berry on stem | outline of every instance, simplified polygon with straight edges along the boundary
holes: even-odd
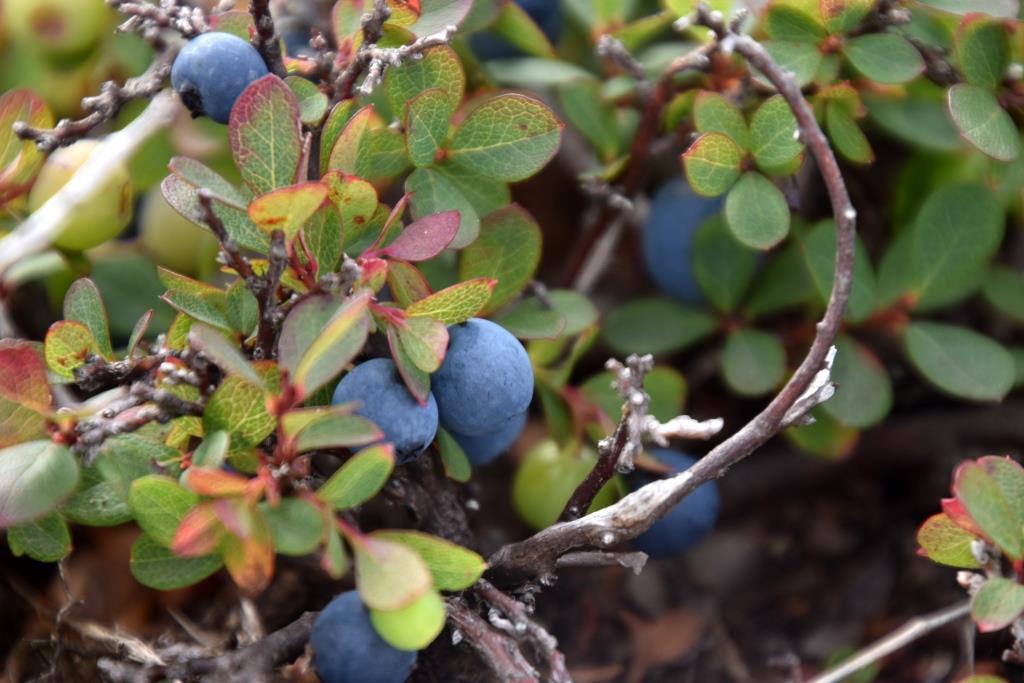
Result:
[[[194,117],[206,116],[220,123],[228,123],[232,107],[240,95],[251,83],[268,74],[268,69],[258,51],[248,42],[231,34],[219,32],[210,32],[201,34],[188,42],[175,59],[171,74],[172,85]]]

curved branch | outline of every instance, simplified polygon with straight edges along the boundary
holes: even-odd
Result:
[[[586,547],[607,548],[643,533],[682,499],[704,483],[723,476],[729,468],[745,458],[798,417],[791,409],[800,401],[805,413],[815,402],[808,390],[821,382],[821,375],[828,367],[831,348],[839,329],[852,286],[856,214],[849,197],[837,160],[809,105],[792,75],[782,69],[759,43],[727,26],[719,13],[711,13],[703,5],[698,11],[697,22],[712,29],[721,48],[734,50],[765,76],[786,100],[796,117],[800,135],[816,162],[828,190],[836,226],[836,251],[833,287],[823,318],[817,325],[817,333],[805,358],[787,383],[763,411],[684,473],[652,483],[629,494],[613,505],[579,519],[554,525],[521,542],[505,546],[491,557],[489,575],[494,581],[504,584],[529,582],[554,573],[558,557],[570,551]]]

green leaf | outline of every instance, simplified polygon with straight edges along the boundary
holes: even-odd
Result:
[[[645,353],[660,354],[682,350],[700,341],[713,333],[719,325],[714,317],[696,307],[685,306],[667,298],[642,298],[631,301],[609,313],[604,328],[605,339],[611,348],[619,353]]]
[[[725,215],[728,226],[739,241],[752,248],[763,250],[769,249],[779,243],[789,233],[790,219],[790,211],[785,198],[777,187],[763,175],[755,172],[747,172],[730,190],[725,203]]]
[[[1010,52],[1009,35],[1006,25],[999,21],[979,16],[971,18],[962,24],[955,41],[955,53],[965,80],[969,83],[991,91],[997,89],[1002,82],[1011,58]]]
[[[801,449],[817,456],[833,460],[845,458],[849,456],[857,445],[859,433],[857,429],[842,425],[818,407],[810,411],[815,420],[814,424],[786,429],[783,435]]]
[[[963,144],[957,139],[956,130],[944,103],[929,98],[905,97],[898,99],[867,94],[864,99],[872,120],[884,131],[900,140],[906,141],[918,148],[943,152],[960,150]]]
[[[301,556],[312,553],[320,544],[324,536],[324,517],[316,506],[305,500],[298,498],[282,498],[276,507],[262,502],[259,508],[269,524],[276,552],[286,555]]]
[[[357,155],[354,173],[358,176],[373,180],[379,184],[392,179],[406,171],[411,165],[407,152],[405,138],[401,133],[390,127],[372,127],[367,133]]]
[[[487,278],[476,278],[456,284],[418,300],[407,306],[405,311],[408,316],[428,316],[448,325],[462,323],[480,313],[491,297],[496,284],[495,280]]]
[[[172,590],[192,585],[211,575],[222,567],[223,563],[220,557],[212,554],[199,557],[181,557],[172,554],[170,550],[149,536],[144,534],[138,538],[132,546],[129,566],[134,577],[143,585],[158,590]]]
[[[248,202],[247,197],[236,201],[216,197],[211,203],[211,209],[224,225],[226,232],[240,247],[258,252],[265,253],[269,245],[269,237],[252,223],[245,208]],[[161,192],[166,201],[182,216],[196,224],[205,226],[199,201],[198,190],[201,186],[194,185],[176,175],[169,175],[161,182]],[[112,312],[117,302],[108,299]],[[170,170],[174,171],[173,164],[179,160],[174,159]],[[102,283],[97,281],[98,286],[102,289]],[[98,278],[95,272],[92,277]],[[152,266],[147,260],[146,265]]]
[[[829,32],[836,34],[843,34],[857,27],[872,9],[875,4],[874,0],[820,0],[819,5],[821,16]]]
[[[929,310],[956,302],[971,293],[980,283],[990,260],[997,250],[1002,240],[1005,220],[1002,208],[992,191],[977,183],[958,183],[941,187],[928,196],[920,210],[912,228],[911,262],[918,310]]]
[[[986,301],[1001,313],[1020,323],[1024,323],[1024,273],[1012,268],[1003,266],[995,266],[990,271],[984,285],[983,293]]]
[[[705,221],[693,238],[692,265],[695,277],[703,292],[714,307],[723,312],[731,312],[739,305],[751,282],[757,269],[758,259],[756,251],[739,242],[728,228],[723,215],[719,213]]]
[[[498,96],[485,101],[470,112],[456,131],[448,149],[448,155],[452,162],[484,177],[507,181],[522,180],[536,173],[552,158],[559,147],[563,125],[545,104],[517,93]]]
[[[370,608],[385,611],[399,610],[410,606],[425,594],[432,590],[432,578],[426,564],[415,551],[403,544],[371,536],[363,536],[354,544],[356,585],[365,604]]]
[[[954,122],[962,137],[988,156],[1001,161],[1010,161],[1016,159],[1020,152],[1020,137],[1012,118],[1002,107],[992,93],[978,86],[966,84],[959,84],[950,88],[948,95],[948,105]]]
[[[454,249],[464,248],[476,240],[480,230],[480,218],[472,203],[450,179],[435,168],[418,168],[406,178],[405,187],[406,191],[412,194],[411,206],[413,218],[419,219],[443,211],[454,210],[460,213],[460,226],[455,238],[449,246]]]
[[[924,62],[917,49],[903,37],[894,33],[871,33],[850,39],[845,43],[844,54],[854,68],[867,78],[883,84],[899,84],[914,80],[924,69]]]
[[[600,82],[592,78],[582,78],[564,84],[558,89],[559,101],[568,121],[585,136],[598,152],[602,160],[612,160],[619,152],[619,127],[615,107],[604,99]]]
[[[394,341],[400,344],[406,356],[421,372],[432,373],[438,369],[443,361],[448,343],[448,332],[444,323],[429,317],[409,317],[402,324],[390,325],[388,331],[389,341],[394,334]]]
[[[192,326],[189,332],[189,338],[190,344],[199,350],[211,361],[229,375],[233,375],[259,388],[264,388],[264,381],[256,372],[251,364],[238,348],[216,329],[202,323],[197,323]]]
[[[1024,523],[1024,468],[1009,456],[984,456],[977,461],[993,479],[1018,518]]]
[[[875,156],[867,138],[854,120],[841,103],[833,100],[826,103],[826,126],[830,139],[837,150],[844,158],[855,163],[864,164],[873,163]]]
[[[309,346],[295,370],[292,380],[297,393],[301,398],[309,395],[335,377],[361,350],[368,334],[370,319],[368,313],[369,295],[365,292],[351,297],[323,327]]]
[[[574,63],[562,60],[530,57],[488,60],[483,66],[484,71],[490,80],[499,85],[510,87],[535,90],[560,86],[582,79],[593,78],[592,73]]]
[[[175,309],[197,320],[226,331],[231,331],[232,327],[226,312],[227,298],[224,291],[205,283],[183,276],[161,267],[157,274],[167,290],[161,298]]]
[[[723,378],[728,386],[737,393],[744,396],[759,396],[768,393],[780,384],[785,375],[786,367],[786,353],[781,343],[775,335],[752,329],[740,329],[730,334],[726,341],[722,356],[721,367]]]
[[[448,162],[442,162],[433,169],[440,174],[467,200],[478,216],[483,217],[497,210],[508,206],[511,201],[511,194],[508,184],[504,183],[491,181],[483,183],[478,175],[471,171],[455,164]]]
[[[327,96],[311,81],[301,77],[292,75],[283,79],[295,96],[299,111],[300,121],[307,126],[317,126],[324,118],[327,112],[329,104]]]
[[[404,345],[400,343],[393,327],[389,327],[387,331],[387,339],[392,356],[401,377],[408,390],[421,405],[425,405],[428,400],[431,382],[430,375],[415,364],[409,356]]]
[[[465,483],[469,481],[472,475],[472,468],[467,456],[458,443],[443,427],[439,427],[437,434],[438,449],[445,471],[446,476],[461,483]]]
[[[502,5],[495,20],[489,28],[495,34],[528,55],[542,58],[555,56],[554,48],[546,35],[527,11],[515,3],[507,3]]]
[[[968,329],[938,323],[916,322],[908,326],[904,340],[911,362],[922,375],[941,390],[964,399],[980,401],[998,401],[1009,391],[1013,384],[1015,369],[1013,358],[1002,346],[989,338]]]
[[[782,95],[776,95],[765,101],[754,114],[750,123],[750,149],[759,168],[764,171],[774,173],[790,167],[803,151],[803,146],[797,135],[798,129],[796,119]]]
[[[818,223],[798,242],[808,273],[817,293],[819,302],[824,306],[831,295],[835,267],[836,241],[835,227],[833,220],[826,220]],[[875,277],[867,250],[858,236],[856,241],[854,267],[854,281],[844,318],[855,323],[865,321],[875,310],[877,299]]]
[[[709,91],[702,91],[697,95],[693,112],[696,130],[701,133],[719,133],[729,138],[742,149],[748,149],[750,145],[750,133],[741,111],[733,102],[717,92]]]
[[[735,183],[740,174],[743,151],[732,139],[723,134],[713,132],[703,134],[687,149],[682,158],[684,169],[690,185],[697,194],[713,197],[723,194]]]
[[[1024,586],[1012,580],[999,577],[993,577],[986,581],[974,596],[971,610],[972,616],[978,626],[979,631],[984,633],[1000,630],[1010,625],[1024,612]]]
[[[917,542],[920,547],[920,552],[933,561],[943,565],[971,569],[981,567],[974,555],[971,546],[977,539],[974,535],[958,526],[950,517],[943,513],[939,513],[928,518],[917,531]]]
[[[792,243],[772,256],[751,289],[751,293],[745,308],[746,313],[755,318],[807,304],[817,298],[815,287],[804,264],[804,258],[798,244]]]
[[[432,48],[424,52],[422,60],[409,61],[396,68],[389,68],[386,73],[383,90],[390,109],[397,114],[405,111],[406,104],[424,92],[436,88],[444,92],[448,102],[447,107],[453,112],[461,101],[465,87],[465,75],[459,58],[450,47],[445,45]]]
[[[763,27],[768,36],[773,40],[800,43],[820,43],[827,35],[825,30],[816,16],[805,12],[802,8],[784,4],[773,4],[768,7],[764,16]]]
[[[301,429],[297,435],[295,448],[298,453],[321,449],[361,446],[383,439],[383,434],[370,420],[354,415],[325,414]]]
[[[487,278],[498,281],[484,310],[485,314],[496,310],[521,292],[533,276],[539,264],[541,248],[541,230],[529,213],[514,204],[489,215],[482,222],[478,239],[461,253],[459,278],[463,281],[475,278]]]
[[[442,148],[446,139],[451,117],[454,112],[452,101],[447,93],[439,88],[433,88],[421,93],[405,104],[405,134],[409,157],[414,165],[418,167],[427,166],[434,163],[438,150]]]
[[[823,55],[818,46],[812,43],[802,42],[776,41],[766,41],[763,46],[777,63],[783,68],[792,73],[799,86],[804,87],[813,81],[822,63]],[[756,80],[771,87],[767,80],[759,72],[755,72]]]
[[[413,549],[425,562],[433,577],[434,587],[444,591],[459,591],[468,588],[479,580],[487,566],[486,561],[479,554],[438,537],[418,531],[400,530],[384,530],[375,532],[373,536],[401,543]]]
[[[161,443],[149,440],[137,434],[124,434],[107,440],[103,445],[94,466],[103,481],[110,485],[118,500],[128,503],[132,482],[151,473],[154,467],[167,467],[171,459],[180,458],[180,452]]]
[[[837,387],[836,394],[823,405],[823,410],[831,415],[844,425],[861,429],[877,424],[890,412],[893,400],[893,391],[890,379],[883,365],[871,350],[849,337],[840,335],[836,343],[838,349],[832,373],[832,378]]]
[[[345,301],[341,296],[329,295],[315,295],[304,299],[290,310],[283,324],[278,344],[278,358],[281,369],[287,371],[290,377],[294,375],[302,359],[325,326],[339,310]]]
[[[77,463],[69,448],[49,441],[40,440],[20,444],[0,450],[0,528],[31,522],[48,514],[75,491],[79,476]]]
[[[387,481],[394,467],[394,452],[391,444],[383,444],[364,449],[351,458],[325,482],[317,492],[318,498],[331,505],[337,510],[349,509],[363,504],[375,496]]]
[[[92,281],[85,277],[74,282],[65,295],[63,311],[65,319],[80,323],[90,331],[97,344],[100,354],[107,358],[113,357],[107,313],[102,298],[98,289]]]
[[[259,317],[259,305],[255,297],[246,285],[244,279],[236,279],[228,288],[226,292],[226,315],[233,329],[240,334],[242,338],[248,338],[256,329]],[[316,252],[315,245],[311,244],[315,256]]]
[[[324,123],[321,130],[320,151],[320,175],[327,174],[331,153],[334,148],[341,133],[347,124],[350,118],[357,111],[357,100],[353,99],[343,100],[334,106]]]
[[[69,529],[63,518],[59,514],[53,513],[32,523],[10,527],[7,531],[7,539],[12,551],[15,556],[25,555],[39,562],[56,562],[68,555],[72,549]]]
[[[90,357],[99,355],[98,345],[90,330],[80,323],[65,320],[54,323],[47,332],[45,340],[45,357],[47,365],[52,372],[59,377],[69,381],[74,379],[74,370],[86,363]]]
[[[12,90],[0,94],[0,206],[13,199],[28,192],[32,182],[45,160],[45,156],[31,140],[22,140],[12,133],[12,125],[19,120],[38,128],[51,128],[54,122],[52,113],[44,100],[31,90],[25,88]]]
[[[423,649],[436,639],[443,629],[446,621],[446,612],[444,602],[436,591],[431,590],[427,592],[410,605],[402,609],[390,611],[370,609],[370,620],[378,634],[393,647],[400,650],[415,651]],[[506,6],[516,7],[513,2]]]
[[[1022,521],[1017,511],[1008,501],[999,485],[982,464],[967,460],[959,466],[954,475],[952,490],[955,497],[963,506],[972,521],[982,533],[1012,559],[1019,560],[1024,552],[1024,538],[1022,538]]]
[[[250,84],[237,99],[232,109],[229,125],[229,138],[233,159],[243,178],[256,194],[263,194],[295,182],[302,153],[302,144],[298,103],[290,88],[277,76],[270,74]]]
[[[61,508],[62,514],[75,523],[90,526],[115,526],[132,520],[132,515],[125,498],[119,495],[112,484],[104,480],[95,467],[82,469],[78,490]]]
[[[195,449],[192,455],[192,466],[203,468],[219,468],[226,460],[230,446],[230,434],[222,429],[206,435],[201,443]]]
[[[170,545],[178,526],[187,513],[198,504],[199,498],[196,494],[184,488],[171,478],[160,475],[148,475],[133,481],[128,500],[138,525],[152,540],[166,547]]]
[[[255,447],[274,431],[276,421],[266,410],[266,391],[258,386],[236,376],[228,376],[208,399],[202,418],[204,432],[210,434],[221,429],[230,434],[231,453],[235,454]]]

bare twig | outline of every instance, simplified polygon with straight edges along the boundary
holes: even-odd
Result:
[[[500,683],[538,683],[540,678],[538,673],[523,656],[516,642],[508,635],[494,628],[457,598],[449,598],[447,602],[449,619],[456,630],[453,637],[456,642],[466,642],[480,654],[481,658],[491,669]]]
[[[161,90],[170,72],[176,50],[168,48],[157,56],[142,75],[129,79],[122,85],[114,81],[108,81],[102,85],[100,94],[82,99],[82,108],[90,113],[80,119],[63,119],[52,129],[37,129],[23,122],[16,122],[12,128],[21,139],[34,140],[41,151],[48,152],[81,139],[101,124],[111,120],[119,114],[124,105],[134,100],[151,98]]]
[[[227,265],[234,269],[246,282],[251,290],[256,284],[256,278],[248,261],[241,253],[239,246],[228,233],[223,223],[215,213],[213,207],[214,196],[209,190],[203,188],[198,191],[198,200],[202,213],[202,218],[218,239]]]
[[[914,641],[943,626],[967,616],[970,612],[970,601],[964,601],[937,611],[911,619],[898,629],[878,640],[832,669],[811,679],[808,683],[837,683]]]
[[[521,542],[505,546],[490,558],[490,577],[503,583],[526,583],[545,576],[555,571],[557,558],[573,550],[586,547],[607,548],[642,533],[687,495],[703,483],[722,476],[734,465],[755,451],[788,423],[792,424],[799,417],[790,411],[829,363],[830,350],[839,329],[852,285],[856,212],[851,204],[839,166],[826,138],[792,75],[782,69],[757,41],[738,33],[725,24],[720,14],[713,14],[703,6],[698,10],[697,21],[713,30],[719,42],[728,40],[731,47],[767,78],[789,104],[797,120],[801,137],[815,160],[824,180],[833,209],[836,228],[836,256],[832,290],[823,318],[817,325],[817,333],[804,359],[784,387],[761,413],[686,471],[673,477],[653,482],[631,493],[613,505],[576,520],[556,524]],[[800,410],[809,410],[812,406],[804,403]]]
[[[189,39],[210,29],[203,9],[180,4],[177,0],[164,0],[159,3],[124,0],[107,0],[108,4],[119,12],[130,17],[118,27],[119,32],[136,32],[158,49],[162,49],[167,45],[163,34],[169,30],[176,32],[184,38]]]
[[[268,255],[269,263],[258,301],[261,311],[254,354],[255,359],[267,359],[272,358],[279,325],[283,316],[279,316],[277,294],[281,277],[288,263],[288,256],[284,233],[278,229],[272,232]]]
[[[252,42],[263,58],[269,70],[274,74],[282,78],[286,77],[286,72],[281,51],[281,42],[276,30],[270,10],[270,0],[251,0],[249,6],[256,30],[252,38]]]
[[[94,151],[73,177],[42,206],[21,223],[15,231],[0,241],[0,274],[24,257],[48,247],[64,228],[72,214],[85,202],[105,187],[111,175],[122,167],[148,138],[170,125],[180,106],[174,94],[167,91],[157,95],[143,113],[125,128],[110,135]]]
[[[580,567],[596,567],[619,566],[629,569],[636,574],[640,573],[646,564],[648,558],[647,554],[639,551],[618,553],[614,552],[590,551],[581,551],[566,554],[558,558],[556,565],[556,569]]]

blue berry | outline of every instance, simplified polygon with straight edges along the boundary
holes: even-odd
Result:
[[[715,482],[711,481],[701,485],[686,497],[648,530],[633,540],[633,546],[654,558],[663,558],[678,555],[701,540],[714,526],[719,510],[719,496]],[[692,457],[674,450],[657,448],[649,450],[649,454],[671,469],[673,474],[684,471],[697,462]],[[657,479],[655,475],[637,470],[628,476],[628,485],[632,491]]]
[[[477,436],[492,433],[526,410],[532,397],[534,380],[531,363],[521,343],[501,326],[487,320],[475,318],[463,324],[450,326],[449,331],[449,345],[444,363],[432,377],[432,390],[437,402],[441,423],[451,432],[466,436]]]
[[[721,210],[722,203],[720,199],[709,199],[696,195],[685,182],[677,179],[662,186],[654,195],[643,233],[643,256],[648,272],[662,291],[675,298],[686,302],[699,303],[704,297],[694,273],[692,258],[694,236],[705,220]]]
[[[239,96],[251,83],[268,74],[268,70],[258,51],[248,42],[232,34],[217,32],[206,32],[192,39],[182,48],[173,65],[171,75],[172,85],[194,117],[206,116],[220,123],[228,123],[232,107]]]
[[[432,394],[425,405],[420,405],[404,385],[393,361],[380,357],[359,364],[343,377],[336,388],[332,399],[334,404],[356,401],[360,402],[360,406],[354,413],[373,421],[383,431],[386,439],[394,444],[398,464],[409,461],[422,453],[434,440],[438,426],[438,406]]]
[[[314,665],[323,683],[404,683],[415,665],[417,653],[395,649],[379,636],[372,625],[368,612],[356,591],[349,591],[336,596],[318,616],[314,624],[310,640],[313,650]]]
[[[463,449],[471,463],[476,466],[488,464],[509,448],[516,440],[525,426],[527,414],[524,412],[514,416],[506,423],[494,431],[471,436],[454,433],[452,435]]]

